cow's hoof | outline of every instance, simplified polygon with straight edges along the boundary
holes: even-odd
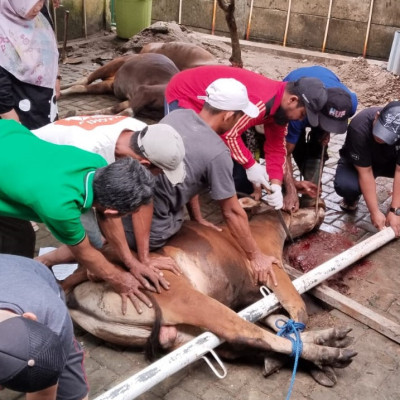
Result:
[[[264,358],[264,364],[263,377],[267,377],[278,371],[288,362],[289,358],[288,356],[281,354],[277,354],[271,353]]]
[[[309,369],[310,374],[316,382],[323,386],[328,387],[332,387],[336,385],[337,381],[336,373],[335,372],[333,368],[328,366],[324,366],[322,369],[317,367],[318,366],[314,366]]]

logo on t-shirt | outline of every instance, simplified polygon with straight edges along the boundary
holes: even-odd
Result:
[[[351,158],[355,161],[359,161],[359,155],[355,153],[350,153]]]
[[[96,116],[86,116],[72,117],[55,121],[55,124],[63,126],[78,126],[83,129],[88,130],[92,130],[99,126],[112,125],[116,124],[124,119],[129,118],[124,116],[114,116],[98,115]]]

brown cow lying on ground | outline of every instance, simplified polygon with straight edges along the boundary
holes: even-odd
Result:
[[[290,354],[293,346],[290,341],[272,334],[258,326],[242,319],[231,309],[238,310],[260,299],[259,287],[253,283],[245,256],[226,229],[220,232],[192,222],[186,222],[181,231],[170,240],[161,252],[174,259],[184,273],[179,276],[164,270],[165,275],[171,284],[171,289],[154,295],[154,301],[161,309],[161,329],[157,336],[163,348],[169,350],[176,348],[204,330],[210,331],[234,345],[244,345],[270,352]],[[110,290],[105,283],[87,282],[78,285],[68,296],[71,315],[75,322],[94,335],[107,341],[123,345],[144,346],[155,324],[155,310],[146,308],[140,316],[130,303],[126,315],[122,315],[120,296]],[[335,328],[317,332],[302,332],[303,348],[301,357],[316,364],[315,371],[323,377],[319,382],[332,387],[336,378],[332,367],[343,368],[350,364],[356,353],[346,348],[351,342],[351,338],[346,336],[350,329]],[[254,216],[250,222],[252,234],[263,252],[281,260],[285,234],[274,212]],[[306,323],[307,315],[305,305],[281,265],[275,265],[274,269],[279,285],[271,288],[293,320]],[[309,231],[322,222],[324,213],[321,207],[317,222],[314,209],[303,209],[291,216],[285,214],[292,236],[296,237]],[[78,283],[80,278],[78,274],[69,279],[66,285]],[[277,368],[266,363],[267,375]],[[265,322],[271,322],[275,317],[267,317]],[[322,371],[328,371],[328,378]]]
[[[202,65],[217,64],[216,59],[211,54],[201,47],[189,43],[177,42],[169,43],[150,43],[144,46],[140,54],[119,57],[94,71],[87,77],[68,86],[64,86],[61,92],[62,96],[81,93],[94,94],[113,94],[119,99],[124,101],[112,107],[88,112],[84,110],[83,115],[95,115],[122,114],[128,116],[134,116],[143,111],[146,116],[158,119],[164,115],[164,95],[166,86],[173,75],[181,70]],[[80,111],[70,112],[67,116],[79,115]],[[93,83],[100,78],[100,83]]]

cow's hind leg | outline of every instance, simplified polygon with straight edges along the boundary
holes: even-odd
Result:
[[[114,77],[118,69],[127,61],[127,57],[119,57],[102,66],[91,73],[86,77],[84,77],[72,83],[73,84],[63,85],[61,89],[64,90],[75,86],[79,86],[84,85],[84,86],[89,85],[93,82],[100,79],[100,80],[104,81]],[[64,92],[64,94],[79,93],[81,92]]]
[[[110,77],[100,82],[92,84],[86,83],[77,83],[65,89],[61,90],[60,94],[63,96],[67,95],[76,94],[106,94],[113,93],[113,89],[114,77]]]

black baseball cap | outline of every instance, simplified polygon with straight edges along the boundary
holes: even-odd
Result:
[[[350,94],[342,88],[329,88],[327,90],[328,98],[326,103],[319,113],[319,125],[324,131],[332,133],[342,134],[347,131],[348,121],[352,113],[352,102]]]
[[[380,112],[379,116],[373,127],[373,135],[379,138],[389,145],[393,145],[397,141],[400,139],[400,101],[392,101],[385,106]]]
[[[307,77],[303,77],[294,82],[294,87],[297,94],[302,100],[305,105],[308,120],[311,126],[315,127],[319,125],[319,111],[322,109],[326,102],[328,97],[327,90],[324,86],[321,80],[317,78]]]
[[[0,323],[0,385],[12,390],[27,393],[39,391],[52,386],[56,384],[63,369],[66,361],[66,356],[58,336],[46,326],[38,322],[19,316],[5,320]]]

